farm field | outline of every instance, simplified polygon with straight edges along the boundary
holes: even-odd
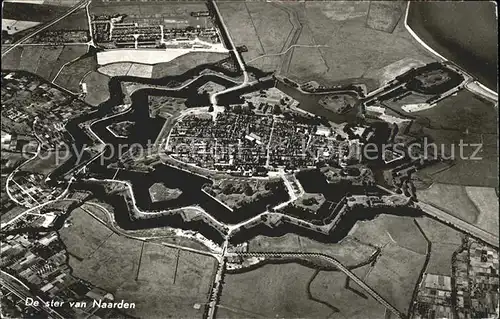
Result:
[[[133,76],[138,77],[151,78],[154,66],[152,65],[137,63],[122,62],[113,63],[109,64],[99,67],[98,71],[101,73],[111,77],[118,76]]]
[[[3,4],[2,18],[15,20],[28,21],[33,21],[34,17],[36,17],[35,21],[42,22],[47,22],[57,18],[57,17],[62,15],[69,9],[57,5],[41,4],[25,3],[7,2]]]
[[[404,19],[405,9],[405,2],[378,1],[370,1],[369,9],[366,23],[370,28],[381,31],[392,33],[400,19]]]
[[[201,24],[199,19],[193,18],[190,15],[191,12],[208,10],[205,4],[203,1],[186,3],[170,2],[111,2],[98,0],[92,2],[90,6],[90,13],[97,15],[107,15],[124,14],[128,15],[127,21],[135,22],[144,19],[152,18],[166,20],[168,21],[165,22],[174,25],[184,25],[183,21],[188,20],[188,25],[196,26],[196,23]],[[180,20],[178,21],[169,21],[167,20]]]
[[[95,249],[84,259],[80,261],[75,258],[70,258],[69,264],[73,269],[73,274],[77,277],[87,280],[112,293],[115,294],[121,286],[135,277],[137,273],[142,244],[141,242],[123,237],[112,232],[109,237]],[[76,249],[70,245],[72,243],[66,242],[69,251]],[[79,241],[77,245],[79,247],[84,245],[88,242]],[[88,233],[90,225],[84,227]]]
[[[320,271],[310,284],[310,292],[313,297],[325,303],[329,304],[332,308],[332,313],[334,309],[338,312],[333,313],[331,318],[354,318],[358,319],[371,318],[385,318],[385,307],[380,304],[355,283],[349,280],[347,276],[341,272],[335,271]],[[354,270],[357,275],[362,278],[362,274],[365,270],[365,266]]]
[[[459,249],[460,245],[434,243],[433,243],[432,242],[431,254],[429,262],[426,271],[427,273],[443,275],[450,276],[452,275],[452,257],[455,251]]]
[[[489,134],[469,133],[465,131],[422,128],[422,133],[428,136],[432,137],[432,142],[439,147],[437,150],[444,149],[447,157],[452,156],[454,151],[454,160],[453,165],[449,168],[435,173],[428,177],[433,181],[437,183],[451,184],[469,186],[498,187],[498,177],[496,173],[498,166],[497,134]],[[476,154],[477,144],[482,144],[481,148]],[[425,168],[416,174],[419,175],[425,174]],[[463,157],[459,155],[462,148],[463,153]],[[460,141],[466,146],[460,147]],[[473,145],[468,146],[464,144]]]
[[[248,48],[248,52],[243,53],[244,60],[249,60],[261,55],[265,52],[263,47],[259,41],[259,37],[255,28],[248,10],[247,9],[245,2],[221,2],[218,6],[224,21],[236,46],[244,45]],[[270,4],[264,4],[269,8]],[[268,20],[270,20],[268,16]]]
[[[425,255],[417,253],[401,247],[394,243],[388,243],[382,250],[381,254],[377,261],[367,276],[365,282],[401,312],[407,313],[411,303],[414,290],[418,282],[420,273],[424,265]]]
[[[427,242],[415,223],[413,218],[395,216],[382,214],[372,220],[366,221],[358,221],[348,234],[352,237],[355,238],[364,243],[370,243],[370,244],[378,247],[382,247],[390,243],[396,244],[402,248],[419,254],[426,254]]]
[[[16,47],[8,53],[2,58],[2,69],[17,70],[22,70],[37,74],[47,80],[52,81],[61,69],[63,65],[87,53],[87,45],[78,45],[54,46],[50,45],[44,46],[38,46],[26,45]]]
[[[451,276],[452,255],[462,245],[462,234],[440,222],[428,217],[423,217],[415,219],[424,234],[431,243],[431,250],[429,262],[427,266],[426,273],[437,274]]]
[[[421,227],[423,232],[428,239],[432,243],[437,243],[455,245],[460,245],[462,241],[462,233],[453,229],[442,223],[431,218],[427,217],[416,218],[417,223]]]
[[[198,254],[174,249],[155,244],[146,244],[144,248],[146,255],[143,254],[139,271],[139,276],[137,280],[129,280],[117,290],[117,296],[126,300],[134,300],[137,304],[137,308],[130,310],[129,315],[145,318],[158,318],[163,317],[167,314],[176,314],[176,317],[189,318],[202,318],[204,309],[203,305],[208,302],[209,292],[215,267],[215,260],[211,257]],[[201,305],[201,309],[194,309],[195,304]]]
[[[6,31],[8,33],[7,34],[11,35],[33,27],[40,24],[40,22],[29,21],[25,21],[8,19],[2,19],[2,31]]]
[[[477,226],[489,232],[498,236],[499,234],[499,201],[498,197],[494,188],[480,187],[472,187],[466,186],[465,189],[468,196],[474,204],[479,211],[479,215],[477,219]]]
[[[189,70],[197,66],[204,64],[209,64],[214,63],[229,57],[229,55],[225,53],[201,52],[191,52],[175,59],[169,62],[156,64],[153,66],[152,77],[155,78],[159,78],[167,76],[179,75],[184,73]]]
[[[458,130],[457,131],[473,133],[496,134],[497,125],[496,118],[497,111],[492,103],[466,90],[462,90],[455,95],[448,97],[441,101],[434,107],[429,109],[408,114],[414,117],[424,119],[427,123],[425,126],[430,128],[437,129]],[[399,112],[405,113],[404,109],[398,109]]]
[[[238,45],[246,45],[249,51],[243,54],[247,63],[260,55],[281,52],[295,24],[299,29],[298,36],[285,46],[296,44],[301,46],[294,47],[289,67],[285,66],[280,75],[289,77],[299,82],[303,82],[314,79],[324,85],[328,85],[348,79],[366,82],[370,91],[387,79],[378,74],[381,69],[404,58],[411,59],[420,63],[431,63],[435,59],[414,41],[404,27],[400,5],[391,5],[371,4],[373,9],[369,16],[370,2],[354,2],[308,2],[298,5],[288,5],[264,3],[220,3],[220,9],[233,38],[238,40]],[[271,65],[275,67],[280,64],[275,58],[266,58],[266,60],[255,60],[255,67],[265,67]],[[282,23],[277,33],[259,27],[263,23]],[[252,13],[259,16],[259,19],[252,19]],[[382,32],[372,28],[381,28],[388,32]],[[281,9],[281,13],[277,15],[277,9]]]
[[[80,84],[86,74],[90,72],[95,71],[96,67],[96,63],[95,56],[90,56],[90,55],[79,59],[64,66],[61,71],[54,80],[54,83],[58,84],[63,87],[73,92],[78,93],[83,92]]]
[[[417,197],[421,200],[432,204],[446,211],[452,215],[472,224],[476,224],[479,214],[477,208],[468,196],[464,186],[447,184],[435,183],[428,188],[429,189],[417,191]]]
[[[333,311],[327,306],[310,299],[307,292],[309,282],[316,271],[293,262],[279,265],[268,264],[248,272],[237,274],[226,274],[220,300],[217,310],[217,316],[221,318],[247,318],[251,317],[280,318],[321,318],[328,317]]]
[[[153,66],[151,65],[147,65],[135,63],[134,64],[133,63],[128,71],[127,76],[142,77],[147,78],[151,78],[153,70]]]
[[[86,11],[84,8],[74,12],[50,27],[46,29],[47,31],[66,30],[88,30],[89,26]],[[69,10],[66,7],[65,10]]]
[[[303,27],[297,42],[298,47],[294,47],[291,51],[289,61],[283,67],[281,74],[290,78],[298,82],[306,82],[312,80],[319,80],[318,75],[324,73],[328,68],[319,48],[313,47],[315,43],[312,37],[312,33],[308,25]]]
[[[270,237],[259,235],[249,241],[248,246],[249,251],[261,252],[270,251],[280,251],[289,252],[293,251],[306,252],[318,252],[329,255],[337,259],[347,267],[351,267],[367,261],[376,251],[375,247],[358,241],[350,237],[347,237],[339,243],[334,243],[330,244],[317,242],[308,238],[289,233],[279,237]]]
[[[60,234],[61,239],[65,244],[70,255],[83,260],[87,258],[97,250],[113,233],[111,230],[80,208],[77,208],[71,212],[71,216],[66,220],[71,226],[61,229]]]
[[[147,243],[121,236],[113,232],[107,227],[96,220],[83,210],[79,208],[72,212],[70,219],[71,226],[61,229],[61,238],[70,253],[70,265],[73,269],[73,275],[88,281],[113,293],[117,300],[123,299],[136,304],[136,309],[129,309],[128,315],[150,318],[157,318],[163,313],[175,313],[187,318],[202,317],[203,308],[197,310],[192,307],[197,303],[202,305],[207,302],[209,291],[216,262],[213,258],[195,253],[183,251],[154,243]]]
[[[105,101],[109,99],[110,95],[108,84],[110,78],[107,76],[95,71],[92,71],[82,78],[82,82],[86,84],[88,94],[85,95],[84,101],[92,105],[96,106]]]
[[[110,77],[119,76],[125,76],[128,72],[130,69],[132,65],[132,63],[126,62],[116,62],[118,63],[113,63],[98,67],[98,72],[105,75]]]

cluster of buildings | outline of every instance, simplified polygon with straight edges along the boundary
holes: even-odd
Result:
[[[413,318],[443,318],[450,319],[454,318],[451,300],[452,298],[452,282],[450,276],[434,274],[425,274],[418,291],[416,314]]]
[[[498,251],[490,247],[471,240],[466,245],[464,250],[457,254],[453,261],[453,277],[456,287],[456,301],[458,318],[493,318],[498,315],[499,309],[500,294],[499,287],[499,266]]]
[[[498,251],[491,247],[482,244],[472,239],[466,239],[462,246],[452,257],[452,276],[436,274],[425,274],[418,290],[414,318],[457,318],[461,319],[472,318],[498,318],[499,309],[499,270]]]
[[[252,92],[242,95],[243,100],[242,108],[247,108],[251,110],[256,114],[265,115],[280,114],[283,109],[289,108],[293,108],[297,106],[299,102],[295,100],[278,89],[274,87],[265,90],[261,90]]]
[[[4,310],[18,317],[23,317],[33,311],[29,302],[19,296],[30,296],[33,292],[42,299],[34,297],[31,299],[49,301],[49,305],[40,308],[51,308],[63,317],[70,318],[92,316],[98,318],[107,318],[121,316],[115,309],[105,309],[95,306],[94,300],[113,301],[113,296],[109,293],[71,275],[71,270],[67,263],[67,253],[63,244],[56,232],[47,232],[45,233],[35,233],[8,235],[2,239],[0,260],[1,268],[21,280],[24,286],[17,283],[13,280],[9,285],[3,286],[2,303]],[[76,305],[70,306],[69,301],[78,301]],[[9,279],[8,275],[4,276],[5,280]],[[24,291],[23,286],[30,288]]]
[[[201,167],[224,170],[246,170],[260,166],[265,166],[267,159],[267,145],[271,130],[273,117],[261,117],[253,115],[225,112],[217,114],[216,122],[210,117],[204,117],[196,115],[185,117],[178,121],[171,131],[167,148],[172,151],[172,156],[184,162],[191,163]]]
[[[74,43],[86,43],[90,40],[89,37],[89,32],[86,30],[52,30],[50,31],[46,31],[35,35],[34,39],[34,43],[49,43],[53,44]]]
[[[186,20],[149,18],[145,16],[116,15],[114,16],[102,15],[98,16],[92,15],[92,26],[94,39],[101,45],[107,48],[210,48],[212,44],[220,43],[219,36],[215,28],[205,16],[203,25],[199,25],[200,21],[196,20],[190,21],[195,17],[199,19],[201,13],[195,11],[196,16],[192,16]]]
[[[30,136],[22,134],[10,134],[1,130],[1,150],[12,152],[23,152],[21,151],[31,152],[35,153],[38,145],[38,143]]]
[[[65,138],[65,131],[64,126],[70,119],[82,114],[92,111],[92,107],[80,100],[62,91],[43,81],[38,76],[23,72],[2,72],[2,86],[1,90],[2,106],[1,112],[2,118],[2,130],[11,134],[35,135],[44,144],[51,147],[58,145],[64,144]]]
[[[267,171],[282,168],[287,171],[294,171],[301,168],[314,167],[319,163],[333,163],[342,167],[358,163],[360,159],[358,150],[373,133],[368,126],[358,127],[327,126],[303,116],[294,110],[297,102],[274,88],[243,95],[243,103],[226,107],[224,112],[216,114],[215,120],[207,114],[196,114],[181,118],[174,126],[168,138],[167,151],[178,160],[201,167],[235,173],[239,172],[246,176],[250,176],[263,169]]]
[[[61,193],[57,188],[41,187],[45,183],[45,178],[42,174],[38,174],[29,172],[21,172],[13,176],[9,183],[9,188],[10,194],[17,202],[26,207],[31,207],[36,206],[42,202],[56,198]]]

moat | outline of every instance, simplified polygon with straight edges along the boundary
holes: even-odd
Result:
[[[86,178],[90,177],[97,180],[113,179],[130,182],[138,210],[150,212],[163,212],[174,209],[190,206],[200,207],[220,224],[229,225],[243,222],[265,211],[269,207],[286,201],[290,198],[285,190],[277,192],[265,200],[256,201],[232,211],[201,190],[204,184],[212,184],[212,180],[168,165],[156,164],[146,172],[112,168],[107,166],[118,161],[118,154],[112,154],[111,150],[123,145],[139,144],[145,147],[156,139],[166,121],[161,117],[150,118],[148,104],[148,95],[159,95],[189,99],[189,107],[209,106],[210,102],[206,97],[198,94],[196,89],[210,81],[226,87],[234,86],[233,82],[213,74],[198,75],[202,70],[209,69],[229,77],[238,75],[225,69],[212,65],[204,65],[195,68],[181,75],[154,79],[149,79],[125,76],[112,78],[109,83],[110,98],[99,106],[97,111],[76,118],[67,123],[68,136],[73,140],[72,157],[51,173],[51,180],[54,184],[64,178],[76,165],[80,165],[92,157],[83,150],[88,146],[96,144],[85,130],[85,124],[92,123],[89,128],[109,146],[87,167]],[[184,220],[180,214],[149,214],[136,219],[131,212],[134,208],[130,206],[129,196],[107,194],[103,183],[91,183],[80,180],[72,184],[73,189],[91,191],[97,200],[110,204],[113,208],[116,222],[120,228],[128,230],[171,226],[177,228],[196,231],[217,243],[221,244],[226,234],[224,230],[213,226],[200,219]],[[262,224],[235,233],[231,238],[232,243],[243,242],[260,233],[275,236],[290,232],[300,233],[319,241],[334,242],[341,240],[358,220],[372,218],[385,211],[363,209],[346,216],[332,234],[324,235],[312,230],[286,223],[270,228]],[[338,201],[346,194],[382,194],[373,187],[353,186],[345,183],[329,187],[325,190],[318,190],[318,185],[325,185],[324,176],[316,174],[306,174],[300,178],[309,192],[322,192],[330,201]],[[317,96],[302,93],[280,83],[282,89],[299,101],[306,111],[320,115],[334,122],[350,121],[356,119],[356,112],[352,111],[345,115],[337,115],[327,111],[321,111]],[[145,88],[137,90],[130,96],[131,104],[130,110],[117,115],[113,108],[124,103],[123,82],[130,82],[156,86],[165,86],[173,80],[181,83],[191,79],[196,79],[180,89],[167,89]],[[155,183],[161,183],[167,187],[181,190],[183,194],[174,199],[152,202],[147,189]],[[223,96],[221,100],[228,104],[238,100],[242,94],[268,87],[274,83],[267,81],[262,81],[253,86]],[[107,128],[111,123],[129,121],[135,123],[125,139],[114,136]],[[419,214],[415,209],[401,209],[396,214]],[[266,75],[255,69],[253,75],[258,78]],[[328,209],[320,209],[320,215],[328,215]],[[84,154],[78,163],[76,154]],[[300,216],[306,221],[309,216]]]

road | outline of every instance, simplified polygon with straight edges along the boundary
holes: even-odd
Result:
[[[474,225],[468,223],[428,203],[419,200],[415,205],[419,208],[425,213],[439,220],[472,236],[473,237],[483,241],[488,244],[493,246],[497,248],[499,247],[499,237],[492,234],[481,229]],[[397,193],[380,185],[376,185],[381,189],[394,195],[398,194]]]
[[[227,250],[229,238],[230,237],[226,236],[222,249],[221,255],[217,257],[218,265],[217,269],[212,286],[209,302],[208,306],[207,319],[211,319],[215,318],[215,314],[217,306],[222,289],[223,278],[224,272],[226,265],[226,260],[225,258],[227,254]]]
[[[224,21],[215,1],[211,0],[207,2],[208,9],[213,9],[214,17],[216,24],[220,26],[221,36],[223,40],[227,40],[225,44],[229,46],[227,49],[233,53],[238,63],[240,69],[243,73],[244,79],[242,83],[234,87],[212,94],[210,97],[211,104],[214,106],[214,111],[217,112],[216,108],[217,104],[217,96],[234,91],[245,87],[249,85],[249,78],[247,70],[241,54],[237,49]]]
[[[58,18],[48,23],[37,29],[33,32],[25,36],[11,45],[6,49],[2,51],[1,57],[3,57],[12,50],[21,44],[37,34],[43,31],[67,17],[78,10],[85,7],[89,1],[90,0],[83,0],[79,2],[65,13],[65,14]]]
[[[404,318],[404,315],[381,296],[374,290],[336,259],[330,256],[319,253],[310,253],[288,252],[256,252],[252,253],[237,253],[237,255],[244,256],[267,257],[274,258],[293,257],[302,259],[311,257],[320,258],[329,262],[338,268],[342,272],[363,289],[381,304],[389,310],[398,318]]]
[[[479,228],[460,219],[429,204],[424,202],[419,201],[416,204],[421,210],[445,223],[449,224],[458,229],[474,237],[483,241],[488,244],[493,246],[499,249],[499,237],[496,236]]]

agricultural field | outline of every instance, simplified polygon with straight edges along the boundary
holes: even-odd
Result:
[[[24,21],[8,19],[2,19],[2,31],[6,31],[8,35],[12,35],[18,32],[31,28],[40,24],[40,22],[28,21]]]
[[[276,265],[268,264],[248,272],[237,274],[226,274],[220,300],[217,310],[217,316],[221,318],[247,318],[251,317],[278,318],[325,318],[332,314],[333,310],[329,307],[309,298],[308,293],[308,284],[315,274],[315,270],[293,263]]]
[[[451,259],[454,252],[461,246],[462,240],[462,234],[440,222],[428,217],[416,218],[417,224],[421,227],[422,231],[431,243],[431,249],[429,262],[426,271],[428,273],[451,276],[451,266],[452,262]]]
[[[401,217],[389,215],[380,215],[373,220],[357,222],[349,234],[360,241],[374,245],[380,248],[381,252],[365,277],[365,282],[403,313],[407,312],[410,305],[413,292],[426,258],[428,243],[420,230],[415,223],[413,218]]]
[[[60,56],[65,47],[61,46],[44,46],[43,49],[40,60],[38,62],[38,66],[36,72],[38,75],[46,79],[50,80],[53,71],[54,65]]]
[[[92,105],[96,106],[108,100],[110,95],[108,84],[110,78],[107,76],[95,71],[92,71],[82,78],[82,82],[86,84],[87,93],[85,96],[84,101]]]
[[[462,90],[455,95],[450,96],[439,102],[433,108],[413,113],[410,115],[418,118],[425,119],[426,127],[437,129],[456,130],[462,132],[468,131],[470,133],[496,134],[497,127],[497,123],[496,119],[497,111],[492,103],[466,90]],[[399,112],[405,113],[403,109],[398,109]],[[401,103],[405,103],[403,99]]]
[[[263,46],[260,42],[259,37],[248,10],[245,2],[221,2],[218,6],[224,21],[236,46],[244,45],[248,48],[248,52],[243,53],[244,60],[250,60],[265,53]],[[272,20],[273,15],[264,16],[260,18],[267,18],[268,21]],[[270,7],[270,4],[266,3],[265,6]]]
[[[32,73],[36,73],[38,66],[38,62],[40,59],[42,55],[43,51],[43,47],[28,46],[24,46],[21,54],[19,66],[19,69],[27,71]]]
[[[161,20],[166,25],[178,26],[189,25],[195,26],[205,21],[190,16],[191,12],[208,10],[205,3],[201,1],[197,2],[180,3],[176,2],[118,2],[100,1],[92,1],[90,8],[90,14],[101,15],[107,15],[124,14],[128,15],[127,21],[134,22],[142,22],[153,19]]]
[[[370,1],[369,9],[366,23],[370,28],[381,31],[392,33],[400,19],[404,19],[404,16],[406,3],[397,1]]]
[[[446,244],[436,243],[432,243],[431,254],[426,270],[426,273],[437,274],[439,275],[452,276],[452,257],[455,251],[459,249],[460,245]]]
[[[393,242],[389,242],[382,250],[381,254],[377,261],[366,277],[365,282],[401,312],[407,313],[411,303],[414,290],[419,280],[419,276],[425,261],[425,255],[417,253],[399,246]]]
[[[444,210],[450,214],[472,224],[476,224],[479,214],[477,208],[468,196],[464,186],[458,185],[435,183],[428,188],[429,189],[417,191],[417,198],[423,201],[434,205]]]
[[[427,248],[427,241],[415,224],[413,218],[402,217],[382,214],[370,221],[358,221],[348,234],[352,237],[355,238],[364,243],[370,243],[370,244],[378,247],[382,247],[390,243],[395,244],[407,250],[420,254],[425,255]]]
[[[55,19],[64,14],[68,9],[57,5],[41,4],[25,3],[5,2],[2,7],[2,18],[15,20],[28,21],[47,22]]]
[[[498,187],[498,177],[496,173],[498,168],[498,152],[497,148],[498,134],[469,133],[465,131],[421,128],[421,133],[431,137],[430,141],[437,146],[439,151],[444,150],[447,158],[454,156],[453,165],[447,169],[435,172],[425,177],[426,168],[416,173],[416,175],[429,178],[436,183],[454,184],[458,185],[471,186]],[[476,154],[478,143],[482,145]],[[418,131],[418,125],[415,125],[415,131]],[[460,141],[466,146],[460,147]],[[459,155],[462,148],[463,156]]]
[[[97,54],[98,65],[103,65],[122,62],[129,62],[147,64],[153,64],[169,62],[179,57],[189,53],[190,49],[171,49],[167,50],[145,49],[120,49],[118,50],[111,50],[99,52]]]
[[[49,45],[35,46],[27,45],[16,47],[8,53],[2,58],[2,69],[17,70],[22,70],[34,73],[50,81],[54,79],[64,65],[87,53],[87,45],[77,45],[55,46]]]
[[[81,208],[77,208],[70,213],[71,214],[67,221],[70,226],[62,228],[60,231],[60,236],[67,248],[69,254],[84,261],[92,255],[113,233],[110,229],[94,218]]]
[[[413,58],[417,60],[429,62],[433,60],[430,55],[408,38],[409,34],[403,26],[401,20],[392,33],[382,32],[367,27],[366,23],[370,2],[307,2],[306,7],[307,21],[310,27],[315,44],[326,45],[319,49],[327,67],[322,74],[318,74],[320,80],[327,81],[332,81],[353,78],[364,78],[368,71],[380,69],[403,58]],[[332,34],[337,35],[332,38]]]
[[[126,62],[116,62],[118,63],[113,63],[98,67],[98,72],[105,75],[110,77],[121,76],[125,76],[128,72],[130,69],[132,65],[132,63]]]
[[[225,22],[238,45],[247,45],[248,52],[243,53],[246,62],[265,69],[272,67],[276,69],[284,62],[280,75],[288,77],[299,82],[315,80],[326,86],[345,80],[356,80],[367,83],[369,91],[386,79],[379,74],[381,69],[405,58],[422,63],[431,62],[435,59],[414,41],[404,27],[401,4],[354,2],[307,2],[303,4],[245,3],[234,2],[220,3],[220,9]],[[281,56],[276,62],[276,56],[256,59],[260,55],[281,53],[292,45],[296,45],[289,54]],[[262,28],[261,24],[266,26],[270,23],[280,23],[278,28]],[[385,29],[381,32],[373,28]],[[289,66],[287,60],[291,54]],[[272,29],[277,32],[268,32]]]
[[[420,217],[415,219],[425,235],[432,244],[437,243],[455,245],[460,245],[462,242],[462,234],[458,231],[455,230],[440,222],[428,217]]]
[[[328,68],[319,48],[315,47],[315,43],[312,37],[312,33],[308,25],[303,27],[297,42],[298,46],[293,48],[289,54],[290,56],[288,63],[284,64],[282,69],[280,75],[286,76],[299,83],[314,80],[322,80],[318,78],[319,74],[323,74]]]
[[[136,302],[136,309],[130,309],[129,315],[148,318],[158,318],[163,313],[174,313],[187,318],[202,317],[203,306],[199,311],[192,307],[197,303],[202,305],[207,302],[216,262],[213,258],[195,253],[183,251],[153,243],[147,243],[124,237],[113,232],[81,209],[76,208],[69,219],[70,226],[60,230],[61,238],[67,247],[70,257],[69,263],[73,270],[73,275],[88,281],[113,293],[117,300],[123,299],[128,302]]]
[[[212,277],[215,271],[215,260],[211,257],[170,248],[155,244],[145,244],[138,274],[137,280],[129,280],[117,290],[116,297],[136,302],[136,309],[131,309],[128,314],[136,317],[149,318],[163,318],[167,314],[175,314],[175,317],[190,318],[202,318],[205,303],[207,303],[212,282]],[[200,309],[194,309],[195,304],[201,305]]]
[[[80,84],[85,76],[90,72],[95,71],[96,67],[96,61],[95,56],[89,55],[81,58],[64,66],[54,80],[54,84],[55,83],[75,93],[79,93],[82,92],[82,88]]]
[[[169,62],[156,64],[153,66],[152,77],[155,78],[161,78],[167,76],[180,75],[193,68],[200,65],[205,64],[211,64],[220,61],[230,56],[224,53],[202,52],[191,52],[175,59]]]
[[[347,267],[351,267],[368,261],[377,251],[375,247],[368,244],[362,243],[351,237],[347,237],[338,243],[321,243],[299,235],[289,233],[279,237],[269,237],[261,235],[255,237],[248,242],[248,250],[252,252],[280,251],[289,252],[295,251],[302,252],[319,252],[333,257],[337,259]]]
[[[151,78],[153,70],[153,65],[148,65],[136,63],[132,64],[126,75],[129,76],[140,77],[147,78]]]
[[[109,64],[99,67],[98,71],[101,73],[111,77],[120,76],[133,76],[138,77],[151,78],[153,70],[153,65],[137,63],[122,62],[113,63]]]
[[[473,203],[479,211],[479,215],[477,219],[477,226],[497,236],[499,235],[499,201],[498,196],[494,188],[478,187],[472,187],[466,186],[465,189],[468,196]]]
[[[403,58],[390,64],[384,67],[377,70],[372,70],[366,73],[365,77],[370,77],[378,79],[381,86],[386,84],[392,80],[396,77],[405,73],[411,69],[421,67],[425,65],[422,61],[417,59],[411,58]]]
[[[358,319],[371,318],[385,318],[385,307],[380,304],[355,283],[349,280],[347,276],[341,272],[335,271],[320,271],[311,282],[309,288],[312,297],[332,307],[333,313],[330,318],[354,318]],[[354,269],[354,271],[357,275],[362,278],[362,274],[365,267]]]
[[[123,237],[112,232],[111,235],[84,259],[80,261],[75,258],[71,258],[69,263],[73,270],[73,274],[77,277],[87,280],[112,293],[115,294],[122,285],[136,277],[142,244],[141,242]],[[70,243],[66,242],[69,251],[76,250],[76,246],[81,247],[88,243],[80,240],[74,248]],[[85,232],[89,231],[89,225],[85,227]]]
[[[89,26],[88,18],[87,17],[86,11],[84,8],[74,12],[68,16],[46,29],[46,31],[56,31],[63,30],[61,31],[70,30],[88,30]]]

